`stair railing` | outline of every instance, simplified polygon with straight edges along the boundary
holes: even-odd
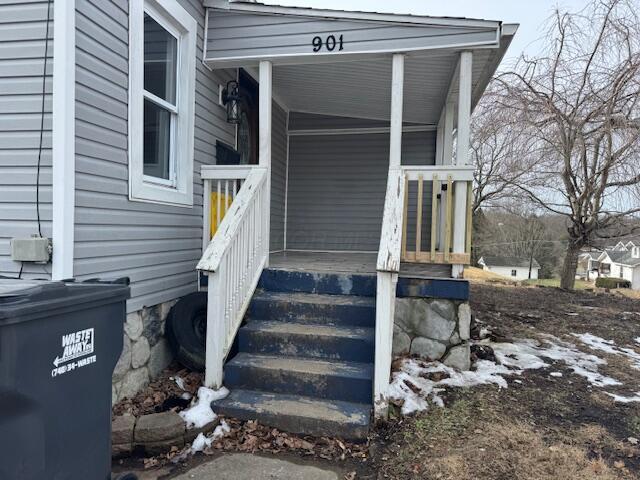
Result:
[[[403,228],[403,211],[406,183],[404,173],[400,167],[389,169],[388,180],[383,215],[380,244],[377,261],[377,278],[375,344],[374,391],[374,410],[376,417],[386,416],[388,404],[387,392],[391,367],[393,331],[395,308],[396,289],[401,259],[401,247]]]
[[[268,195],[267,168],[253,167],[248,173],[229,208],[226,212],[196,268],[208,276],[208,288],[205,385],[212,388],[218,388],[222,386],[223,365],[248,306],[268,257]]]

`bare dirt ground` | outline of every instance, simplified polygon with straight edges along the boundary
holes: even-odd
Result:
[[[640,369],[633,368],[628,358],[596,351],[580,343],[573,334],[589,333],[640,353],[640,344],[633,341],[640,336],[640,300],[616,295],[583,291],[565,292],[555,288],[523,287],[473,282],[471,302],[474,315],[480,326],[490,327],[495,340],[539,339],[548,334],[573,344],[585,353],[594,354],[607,361],[598,371],[624,382],[620,387],[597,388],[562,362],[555,362],[548,368],[524,371],[521,376],[507,376],[508,389],[486,384],[469,388],[448,388],[442,395],[445,408],[432,406],[428,411],[404,417],[395,408],[389,421],[377,426],[367,444],[353,445],[334,439],[300,438],[250,422],[230,421],[232,432],[214,444],[209,456],[197,455],[177,465],[165,461],[157,476],[149,468],[144,478],[171,478],[197,465],[230,452],[238,451],[282,458],[342,473],[345,479],[477,479],[481,480],[604,479],[640,479],[640,403],[617,403],[604,391],[627,394],[640,390]],[[128,461],[117,469],[142,465],[143,458]]]

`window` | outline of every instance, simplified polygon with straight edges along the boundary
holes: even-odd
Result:
[[[130,3],[129,158],[129,183],[130,199],[186,206],[193,206],[193,164],[196,34],[197,22],[177,2],[168,0],[146,0]]]
[[[517,275],[517,270],[513,269],[512,271],[511,269],[511,275],[512,277],[516,277]]]

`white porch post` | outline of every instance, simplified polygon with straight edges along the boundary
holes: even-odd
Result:
[[[395,295],[399,272],[377,271],[375,355],[374,380],[374,413],[376,417],[386,417],[388,410],[388,402],[387,393],[391,369],[394,316],[395,316]],[[401,165],[402,141],[404,66],[404,54],[394,54],[392,62],[392,74],[391,97],[389,172],[390,176],[392,170],[399,170]]]
[[[472,54],[469,50],[460,54],[458,111],[456,165],[467,165],[469,161],[470,131],[472,76]],[[466,182],[456,182],[454,190],[455,201],[454,208],[454,224],[453,253],[465,253],[466,243],[466,219],[467,187]],[[453,278],[462,277],[464,265],[453,265]]]
[[[265,249],[267,256],[265,267],[267,267],[269,262],[270,218],[271,178],[271,156],[272,134],[272,63],[269,61],[261,61],[259,65],[259,166],[267,169],[266,188],[267,195],[265,195],[266,199],[262,212],[264,212],[265,232]]]
[[[392,64],[392,78],[390,132],[390,160],[389,162],[390,168],[399,168],[401,164],[402,125],[403,119],[403,96],[404,74],[404,54],[394,54]]]

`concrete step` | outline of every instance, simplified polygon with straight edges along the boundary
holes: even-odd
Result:
[[[376,293],[376,276],[372,274],[362,274],[315,272],[299,271],[279,269],[265,269],[262,273],[258,287],[272,292],[307,293],[334,295],[349,295],[375,297]]]
[[[301,323],[325,323],[333,325],[348,325],[364,327],[375,327],[375,298],[361,296],[323,295],[308,293],[298,293],[270,292],[262,290],[257,290],[252,299],[247,314],[248,318],[265,320],[294,321]]]
[[[256,420],[263,424],[271,426],[289,432],[317,436],[325,436],[338,437],[357,440],[366,438],[368,432],[371,412],[371,406],[355,403],[333,400],[322,400],[296,395],[279,394],[248,390],[234,389],[225,399],[211,403],[212,408],[216,413],[244,420]]]
[[[370,363],[374,362],[375,338],[375,330],[371,328],[287,322],[268,320],[251,320],[238,331],[238,344],[240,352],[267,354],[292,357],[315,358]]]
[[[372,395],[373,364],[322,360],[246,353],[242,351],[226,364],[224,380],[225,385],[231,389],[245,389],[266,391],[284,394],[294,394],[324,399],[339,400],[360,403],[370,403]]]

